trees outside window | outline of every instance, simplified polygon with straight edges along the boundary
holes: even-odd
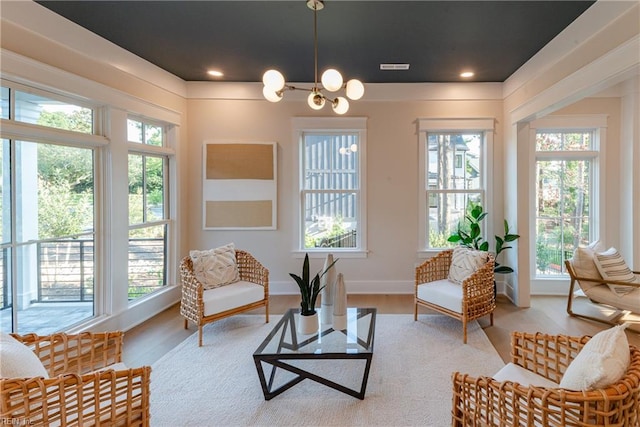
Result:
[[[594,130],[570,130],[537,130],[535,138],[536,160],[536,216],[535,220],[536,234],[536,249],[535,254],[536,276],[554,276],[566,274],[564,267],[564,260],[572,257],[573,251],[580,245],[587,245],[594,236],[593,224],[594,213],[592,209],[594,188],[594,166],[599,154],[594,148]]]
[[[421,184],[419,188],[419,249],[423,251],[439,250],[456,245],[446,240],[456,231],[459,224],[465,224],[464,217],[474,204],[480,204],[484,206],[491,206],[489,194],[490,184],[491,157],[486,154],[493,142],[494,119],[419,119],[419,177]]]

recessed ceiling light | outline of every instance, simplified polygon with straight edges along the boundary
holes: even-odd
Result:
[[[209,70],[207,73],[212,76],[215,77],[222,77],[224,75],[221,71],[215,70]]]
[[[470,71],[465,71],[460,74],[460,77],[465,78],[469,78],[474,76],[474,72]]]

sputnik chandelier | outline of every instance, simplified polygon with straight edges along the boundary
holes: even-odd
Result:
[[[266,99],[271,102],[279,102],[283,97],[285,90],[302,90],[309,91],[310,94],[307,99],[308,105],[315,110],[321,110],[328,101],[336,114],[345,114],[349,108],[349,102],[344,96],[337,96],[333,99],[324,94],[322,90],[330,92],[336,92],[344,88],[346,97],[352,100],[359,100],[364,94],[364,86],[362,82],[356,79],[351,79],[344,85],[342,76],[336,69],[328,69],[321,75],[321,87],[318,83],[318,48],[317,25],[317,12],[325,7],[323,0],[307,0],[307,6],[314,12],[314,54],[315,70],[314,84],[313,88],[307,88],[297,87],[286,83],[283,74],[274,69],[267,70],[263,76],[263,84],[264,82],[263,94]]]

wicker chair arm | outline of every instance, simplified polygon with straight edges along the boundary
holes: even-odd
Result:
[[[0,379],[1,401],[1,410],[0,417],[4,420],[20,420],[29,425],[58,425],[71,426],[94,425],[133,426],[148,426],[150,417],[149,389],[151,368],[147,366],[140,368],[116,371],[109,370],[81,375],[73,374],[65,374],[50,378]]]
[[[203,315],[203,292],[204,288],[202,283],[196,278],[193,268],[193,262],[190,256],[185,256],[180,263],[181,289],[181,306],[180,310],[182,315],[197,323]]]
[[[425,261],[415,269],[415,284],[417,285],[444,279],[448,277],[449,270],[452,258],[453,250],[446,250],[439,253],[435,256]]]
[[[479,318],[494,311],[496,307],[494,277],[494,269],[495,261],[493,255],[489,254],[489,259],[485,264],[465,279],[463,280],[462,285],[463,311],[466,311],[469,320]]]
[[[240,276],[240,280],[255,283],[264,286],[266,291],[268,292],[269,278],[269,270],[266,268],[248,252],[236,249],[236,260]]]
[[[65,373],[83,374],[120,362],[122,358],[123,340],[124,335],[122,331],[100,333],[84,332],[77,334],[58,333],[42,336],[33,333],[24,335],[10,334],[15,338],[33,350],[37,356],[42,362],[49,375],[53,377]]]

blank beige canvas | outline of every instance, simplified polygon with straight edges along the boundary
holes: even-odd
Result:
[[[206,207],[205,228],[231,228],[240,227],[244,228],[259,227],[273,227],[272,208],[272,200],[256,200],[254,201],[206,201]]]
[[[206,144],[206,179],[249,179],[270,180],[274,179],[273,144]]]

